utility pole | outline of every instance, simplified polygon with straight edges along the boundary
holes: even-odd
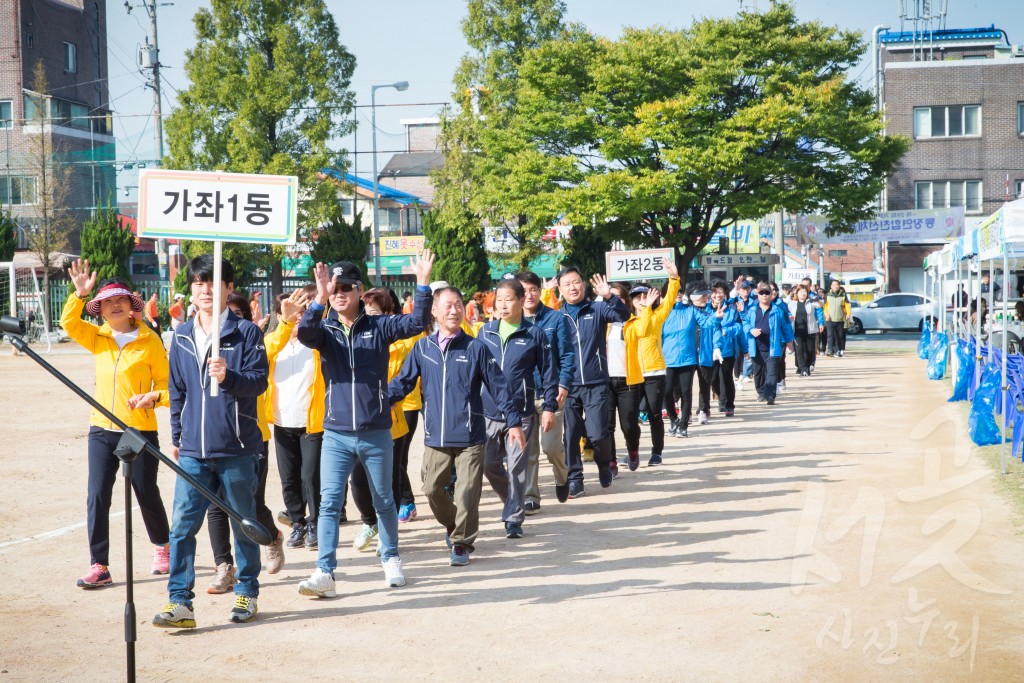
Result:
[[[162,97],[160,73],[161,64],[159,58],[157,14],[158,0],[143,0],[142,6],[146,11],[150,21],[150,28],[151,34],[146,39],[145,45],[141,48],[139,56],[139,64],[141,68],[150,70],[152,74],[148,87],[153,88],[154,98],[154,129],[155,155],[158,160],[158,164],[162,164],[164,153],[162,117]],[[169,279],[168,257],[166,240],[156,240],[156,247],[158,267],[161,280]],[[133,8],[129,0],[125,0],[126,11],[130,14]],[[169,6],[174,4],[165,2],[160,5]]]

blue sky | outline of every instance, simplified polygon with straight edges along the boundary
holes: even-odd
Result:
[[[450,94],[452,75],[466,48],[459,25],[465,13],[465,0],[396,0],[351,2],[326,0],[338,23],[342,42],[358,59],[352,85],[358,104],[369,104],[371,85],[404,80],[411,82],[408,91],[378,90],[377,141],[381,166],[403,143],[400,119],[434,116],[440,107],[428,103],[447,102]],[[129,14],[117,2],[108,2],[108,35],[110,54],[110,95],[116,115],[114,127],[120,159],[151,159],[156,155],[151,114],[153,104],[152,92],[142,87],[143,78],[136,69],[136,50],[148,34],[149,20],[141,6]],[[697,17],[735,15],[741,4],[736,0],[567,0],[570,21],[579,21],[596,33],[616,37],[625,26],[687,27]],[[172,5],[158,7],[161,63],[165,65],[164,115],[176,105],[176,91],[187,87],[184,69],[185,51],[194,44],[192,14],[208,2],[177,0]],[[868,41],[873,26],[883,24],[900,29],[897,0],[796,0],[797,14],[804,20],[816,19],[841,28],[862,31]],[[1007,32],[1012,43],[1024,43],[1024,9],[1010,0],[949,0],[948,28],[996,25]],[[339,141],[340,146],[365,152],[371,148],[369,109],[360,109],[358,140],[351,137]],[[359,175],[370,176],[370,154],[358,154]],[[855,69],[853,76],[869,87],[870,74],[866,64]],[[119,173],[119,187],[137,184],[132,171]],[[745,5],[767,9],[768,0],[745,0]],[[383,104],[418,105],[383,108]]]

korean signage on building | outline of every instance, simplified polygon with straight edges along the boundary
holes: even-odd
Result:
[[[425,240],[424,236],[398,236],[394,237],[382,237],[379,241],[381,257],[400,256],[414,256],[423,250],[425,245]]]
[[[779,257],[775,254],[731,254],[727,255],[711,254],[706,254],[701,259],[701,263],[703,267],[726,266],[764,266],[773,265],[779,263]]]
[[[802,244],[842,244],[897,241],[935,241],[958,237],[964,233],[964,207],[953,207],[944,209],[892,211],[879,213],[875,219],[853,223],[852,232],[833,235],[825,234],[830,225],[828,217],[819,215],[797,216],[797,236]]]
[[[719,240],[724,238],[729,240],[729,252],[734,253],[759,253],[761,230],[758,221],[750,220],[740,220],[729,226],[721,228],[716,232],[707,246],[702,250],[701,254],[717,253],[719,246]]]
[[[614,251],[606,253],[606,268],[605,273],[609,281],[627,281],[649,279],[666,279],[667,275],[664,265],[664,261],[674,259],[674,251],[671,247],[661,249],[649,249],[625,251]]]
[[[144,169],[139,174],[139,202],[138,233],[141,237],[272,244],[292,244],[296,242],[298,178],[293,176],[178,171],[159,169]]]

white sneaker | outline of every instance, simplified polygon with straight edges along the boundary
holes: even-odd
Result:
[[[814,366],[813,364],[809,366],[809,373],[813,373],[815,369],[815,364]]]
[[[398,556],[394,556],[381,563],[385,574],[386,584],[390,587],[397,587],[404,586],[407,581],[403,572],[401,560]]]
[[[364,524],[356,536],[353,542],[353,548],[358,551],[364,551],[369,549],[373,540],[378,535],[378,530],[376,525],[372,527]]]
[[[841,350],[837,352],[839,357],[843,357],[844,355],[844,351]]]
[[[318,568],[311,573],[310,578],[299,583],[298,590],[300,594],[315,597],[324,597],[331,598],[336,597],[335,580],[331,574]]]
[[[734,379],[734,385],[736,390],[741,390],[743,389],[743,385],[740,379]]]
[[[266,552],[267,574],[274,574],[279,573],[284,563],[283,542],[283,534],[279,532],[276,539],[266,548]]]
[[[780,380],[777,384],[777,393],[781,393],[786,389],[786,385],[785,380]]]
[[[708,417],[707,413],[703,411],[698,411],[698,424],[702,425],[706,425],[708,422]]]

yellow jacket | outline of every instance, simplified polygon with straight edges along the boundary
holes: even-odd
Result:
[[[277,356],[288,344],[295,326],[294,322],[281,320],[276,329],[265,337],[265,344],[269,367],[268,382],[268,390],[259,398],[263,403],[260,415],[265,416],[261,422],[273,423],[274,387],[274,373]],[[314,363],[313,382],[311,389],[311,398],[307,416],[307,433],[323,433],[326,388],[321,368],[319,351],[313,350]],[[265,438],[269,440],[269,429],[265,433]],[[264,429],[263,423],[260,431]]]
[[[667,369],[662,350],[662,328],[675,303],[675,299],[680,287],[679,278],[670,278],[665,295],[655,309],[645,308],[639,317],[635,315],[623,325],[623,331],[626,349],[627,385],[641,384],[644,380],[644,373]]]
[[[145,325],[137,321],[132,321],[139,329],[138,338],[119,348],[107,323],[98,326],[81,318],[86,302],[73,294],[66,302],[62,312],[60,325],[71,338],[95,356],[95,399],[128,425],[141,431],[157,431],[157,422],[154,410],[142,409],[130,410],[126,402],[133,395],[155,391],[160,392],[156,406],[169,407],[168,379],[169,365],[167,354],[161,339]],[[90,418],[90,425],[108,429],[120,429],[94,409]]]
[[[388,375],[389,381],[400,371],[406,358],[417,341],[425,337],[426,333],[421,333],[413,337],[396,341],[390,346],[389,368]],[[419,379],[415,387],[402,401],[395,405],[400,407],[402,412],[409,411],[419,411],[422,407],[422,403]]]
[[[541,291],[540,302],[546,306],[554,310],[560,310],[560,305],[554,289],[544,289]]]

